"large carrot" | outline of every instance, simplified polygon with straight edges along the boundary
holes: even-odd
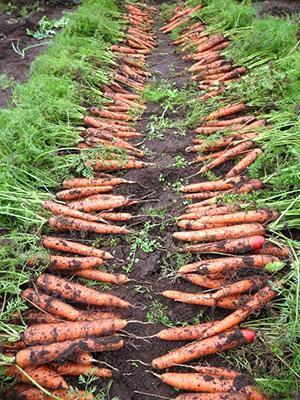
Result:
[[[29,375],[36,382],[46,388],[53,389],[68,389],[68,385],[66,381],[51,368],[45,365],[37,367],[29,367],[25,369],[25,373]],[[9,365],[5,370],[5,375],[11,377],[16,377],[19,382],[24,383],[31,383],[30,379],[19,369],[14,365]]]
[[[234,370],[230,370],[226,368],[209,366],[203,365],[198,365],[193,367],[193,369],[199,373],[203,374],[207,374],[215,376],[219,376],[225,378],[229,378],[234,379],[243,375],[239,372]]]
[[[208,207],[207,210],[205,207],[201,208],[191,208],[189,213],[181,215],[178,219],[179,221],[184,220],[197,220],[203,217],[229,214],[240,209],[238,207],[234,205],[229,205],[231,206],[221,206],[213,208]]]
[[[31,304],[42,310],[55,316],[64,319],[74,321],[80,317],[82,313],[78,310],[64,302],[58,299],[56,299],[45,294],[36,291],[30,288],[26,288],[21,294],[22,298],[26,300]]]
[[[250,236],[250,237],[234,239],[217,242],[205,243],[200,244],[196,245],[187,246],[182,250],[183,252],[200,253],[225,253],[242,255],[245,254],[262,249],[262,253],[265,254],[262,248],[263,248],[265,241],[264,236]],[[270,253],[278,256],[272,252]]]
[[[193,272],[197,271],[196,272],[200,274],[213,274],[222,272],[238,268],[257,267],[262,267],[270,263],[279,261],[279,258],[269,255],[247,255],[249,256],[231,257],[226,257],[204,260],[199,261],[189,264],[187,264],[179,268],[178,271],[181,274]]]
[[[247,400],[248,396],[243,394],[230,392],[219,392],[221,393],[215,392],[217,393],[184,393],[177,396],[174,400]]]
[[[192,273],[188,274],[185,274],[181,276],[184,279],[195,285],[211,289],[216,289],[222,287],[225,283],[226,285],[226,280],[224,279],[213,279],[210,275],[206,276],[195,274],[190,274]]]
[[[76,188],[63,190],[56,193],[56,197],[58,200],[67,201],[74,200],[78,199],[82,197],[87,197],[91,195],[109,192],[113,190],[113,186],[88,186],[90,187]]]
[[[246,279],[235,282],[224,287],[211,294],[212,298],[216,300],[232,295],[245,293],[253,290],[255,291],[259,290],[262,286],[263,284],[263,280],[259,277],[253,277]]]
[[[104,160],[102,161],[98,160],[94,160],[96,161],[86,162],[87,166],[91,166],[96,171],[111,171],[135,169],[140,169],[147,166],[147,163],[141,161],[135,160],[129,160],[126,162],[124,162],[116,160]]]
[[[132,205],[137,203],[133,200],[120,195],[98,195],[92,198],[79,201],[75,201],[70,203],[70,207],[77,210],[86,212],[109,210],[122,207]]]
[[[110,112],[104,109],[100,110],[96,107],[92,107],[90,110],[91,113],[95,115],[99,116],[103,118],[114,119],[118,120],[131,121],[135,119],[132,115],[124,114],[120,113],[116,113]]]
[[[123,347],[124,343],[123,340],[116,336],[108,336],[106,337],[93,337],[70,340],[54,343],[29,347],[23,350],[20,350],[16,355],[16,364],[23,368],[45,364],[45,363],[58,362],[62,360],[68,359],[78,353],[87,351],[98,352],[117,350]]]
[[[23,340],[27,345],[31,345],[51,343],[94,336],[105,336],[122,330],[127,324],[127,320],[117,319],[106,319],[106,320],[86,322],[70,322],[55,324],[41,324],[27,327],[23,333]]]
[[[99,306],[118,307],[123,308],[127,308],[131,304],[115,296],[105,293],[101,293],[94,289],[89,288],[85,286],[45,273],[40,275],[37,279],[37,286],[46,292],[50,292],[63,298],[71,300],[76,302]]]
[[[222,164],[230,160],[240,154],[252,148],[253,146],[253,142],[251,141],[245,141],[224,152],[221,156],[214,160],[210,163],[202,167],[200,170],[201,173],[207,172],[209,170],[213,169]]]
[[[57,270],[75,271],[79,270],[95,268],[95,267],[100,266],[104,263],[104,259],[97,257],[69,257],[53,255],[50,255],[50,265],[52,269]]]
[[[94,247],[89,246],[79,243],[70,241],[63,238],[52,237],[48,236],[44,236],[42,239],[42,243],[44,247],[54,250],[64,252],[76,254],[83,255],[91,257],[97,257],[105,259],[112,259],[113,257],[109,252],[98,249]]]
[[[247,133],[237,133],[239,134],[232,133],[229,135],[214,141],[207,141],[199,139],[194,139],[193,142],[197,144],[195,145],[190,148],[194,151],[208,152],[213,151],[215,152],[220,151],[225,148],[229,146],[235,145],[242,141],[246,140],[250,140],[254,139],[257,135],[257,133],[253,132],[248,132],[250,133],[245,132]]]
[[[87,221],[75,218],[65,217],[61,217],[51,217],[48,222],[51,227],[56,230],[65,231],[94,232],[100,234],[126,234],[131,232],[125,228],[109,224],[105,224],[94,222]]]
[[[45,394],[35,387],[27,385],[23,385],[19,384],[21,385],[16,385],[8,392],[6,396],[6,400],[50,400],[49,396]],[[86,392],[78,390],[75,394],[70,393],[70,391],[61,389],[51,390],[51,395],[57,398],[65,400],[78,400],[79,398],[83,400],[93,400],[94,398],[93,394],[87,394]]]
[[[226,239],[233,239],[251,236],[256,235],[265,235],[265,230],[262,224],[258,223],[250,223],[248,224],[243,224],[225,227],[216,228],[197,231],[175,232],[172,236],[178,240],[187,241],[203,242],[220,241]]]
[[[88,269],[84,269],[86,270],[76,271],[75,275],[82,278],[90,279],[96,281],[103,282],[120,285],[127,283],[129,279],[128,278],[125,274],[114,274],[105,272],[98,270]]]
[[[88,374],[104,378],[111,378],[112,376],[112,371],[106,368],[100,368],[93,366],[86,365],[69,362],[63,364],[58,366],[56,369],[57,373],[62,376],[78,376]]]
[[[273,255],[280,258],[285,258],[290,257],[291,253],[290,249],[288,247],[284,246],[279,247],[271,244],[270,242],[263,247],[259,249],[255,249],[260,251],[257,252],[260,254],[269,255]]]
[[[201,182],[193,184],[183,186],[181,189],[182,192],[187,193],[205,191],[209,191],[224,190],[232,188],[238,183],[245,181],[247,179],[244,177],[233,177],[235,178],[227,179],[223,179],[212,181]]]
[[[197,52],[202,53],[205,51],[206,51],[223,42],[224,42],[225,39],[223,35],[221,34],[217,34],[215,35],[214,35],[204,44],[197,47]]]
[[[223,117],[235,114],[245,110],[246,108],[246,104],[243,102],[222,108],[216,111],[211,113],[205,117],[204,116],[203,121],[206,121],[218,119]]]
[[[159,357],[153,360],[152,363],[153,368],[160,369],[166,369],[178,364],[184,364],[189,361],[203,357],[207,355],[213,354],[237,347],[247,343],[251,343],[255,337],[255,332],[251,330],[245,329],[242,330],[236,329],[214,336],[210,337],[200,341],[196,341],[183,347],[174,350],[165,355]]]
[[[206,322],[208,323],[204,323],[200,324],[181,327],[170,328],[164,329],[155,334],[156,337],[163,340],[170,341],[192,340],[196,340],[197,339],[205,332],[207,328],[212,326],[213,322]]]
[[[48,201],[44,202],[43,207],[51,212],[52,214],[62,216],[75,218],[93,222],[97,222],[100,218],[97,216],[84,212],[79,211],[71,208],[69,206],[57,203],[53,201]]]
[[[238,175],[244,172],[247,168],[250,165],[262,154],[262,150],[258,148],[256,148],[251,151],[236,164],[226,175],[226,177],[233,177]]]

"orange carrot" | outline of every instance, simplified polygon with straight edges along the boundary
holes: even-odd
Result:
[[[113,186],[88,186],[90,187],[79,188],[67,189],[56,193],[56,197],[58,200],[67,201],[78,199],[82,197],[86,197],[95,194],[104,193],[109,192],[113,190]]]
[[[45,394],[35,387],[27,385],[20,384],[16,385],[6,393],[6,400],[18,400],[16,399],[25,400],[50,400],[49,396]],[[86,392],[78,390],[75,394],[70,393],[69,390],[59,389],[51,390],[51,395],[63,400],[78,400],[80,395],[80,398],[86,400],[90,400],[94,399],[93,394],[87,394]]]
[[[229,206],[222,206],[214,208],[209,208],[205,209],[199,208],[191,208],[189,209],[191,212],[184,214],[179,217],[178,218],[179,221],[184,220],[197,220],[202,217],[207,216],[212,216],[229,214],[240,209],[236,206],[232,205]]]
[[[68,385],[66,381],[51,368],[43,365],[36,368],[32,367],[25,368],[25,373],[29,375],[36,382],[46,388],[53,389],[68,389]],[[14,365],[9,365],[5,371],[5,375],[11,377],[17,377],[17,380],[22,383],[31,383],[30,379],[26,377],[26,375]]]
[[[42,293],[40,293],[30,288],[26,288],[21,294],[22,298],[26,300],[33,305],[40,309],[57,317],[73,321],[79,318],[82,312],[60,300],[54,298]]]
[[[113,274],[105,272],[98,270],[88,269],[84,269],[86,270],[81,270],[76,272],[75,275],[82,278],[90,279],[96,281],[103,282],[120,285],[127,283],[129,279],[128,278],[125,274]]]
[[[97,197],[92,197],[79,201],[70,202],[69,206],[74,209],[85,212],[99,211],[106,210],[111,210],[113,209],[131,205],[136,204],[136,201],[133,200],[120,195],[97,195]]]
[[[202,333],[206,331],[207,328],[212,326],[213,322],[209,322],[205,323],[194,325],[164,329],[155,334],[156,337],[163,340],[170,341],[197,340],[200,336],[201,338]]]
[[[56,230],[69,231],[92,232],[103,234],[126,234],[131,232],[125,228],[109,224],[105,224],[94,222],[87,221],[74,218],[64,217],[51,217],[48,222],[51,227]]]
[[[239,281],[236,282],[228,285],[223,288],[220,289],[211,295],[215,300],[229,296],[237,294],[240,294],[248,292],[251,290],[257,290],[261,288],[263,283],[263,280],[259,277],[255,277],[255,276],[250,278]]]
[[[23,368],[41,365],[46,363],[57,362],[69,358],[78,353],[85,351],[102,352],[112,350],[117,350],[123,347],[124,343],[118,336],[108,336],[106,337],[95,337],[83,338],[72,340],[68,340],[60,342],[34,346],[19,351],[16,355],[16,364]]]
[[[87,167],[88,166],[92,166],[95,171],[110,171],[136,169],[140,169],[147,166],[147,163],[141,161],[135,160],[129,160],[125,163],[121,161],[115,160],[105,160],[101,161],[97,160],[95,160],[91,162],[86,162]]]
[[[224,154],[224,150],[218,152],[207,154],[208,155],[203,155],[195,157],[191,162],[191,164],[199,163],[203,163],[201,162],[212,159],[215,159],[223,155]]]
[[[222,117],[232,115],[240,112],[245,110],[246,108],[246,104],[243,102],[222,108],[216,111],[211,113],[205,117],[204,116],[203,121],[206,121],[218,119]]]
[[[94,257],[69,257],[53,255],[50,255],[50,265],[52,269],[56,270],[75,271],[94,268],[103,265],[104,261],[102,258]]]
[[[264,235],[265,230],[262,224],[256,223],[251,223],[247,224],[243,224],[225,227],[203,230],[199,231],[177,232],[173,233],[173,237],[179,240],[188,241],[202,242],[219,241],[226,239],[234,239],[239,238],[256,235]]]
[[[126,308],[131,304],[115,296],[105,293],[101,293],[94,289],[89,288],[85,286],[48,274],[43,273],[38,277],[36,282],[38,287],[47,292],[50,292],[63,298],[82,303],[99,306],[102,306]]]
[[[256,148],[251,151],[236,164],[226,175],[226,177],[233,177],[238,175],[244,172],[250,164],[251,165],[256,160],[258,156],[262,154],[262,150],[258,148]]]
[[[48,201],[44,202],[43,207],[48,210],[51,211],[52,214],[60,216],[70,217],[92,222],[98,222],[100,218],[94,215],[76,210],[73,209],[68,206],[57,203],[53,201]]]
[[[223,393],[225,392],[217,392],[213,393],[184,393],[177,396],[174,400],[245,400],[249,399],[247,395],[242,394],[238,393],[229,392]]]
[[[234,370],[230,370],[226,368],[216,367],[203,365],[199,365],[193,367],[196,372],[203,374],[207,374],[215,376],[221,376],[219,377],[234,379],[243,375],[239,372]]]
[[[250,236],[250,237],[227,240],[218,242],[204,243],[196,245],[187,246],[182,250],[183,252],[200,253],[220,253],[239,254],[243,255],[261,249],[263,254],[268,254],[263,251],[265,240],[263,236]],[[271,251],[271,256],[272,254],[278,257],[278,255]]]
[[[285,258],[290,257],[291,253],[290,249],[288,247],[282,246],[281,247],[275,246],[269,243],[263,247],[259,249],[257,249],[259,254],[268,255],[273,255],[280,258]]]
[[[184,186],[181,189],[182,192],[187,193],[205,191],[209,191],[224,190],[232,188],[238,183],[242,182],[247,179],[244,177],[233,177],[235,178],[227,179],[223,179],[214,181],[210,181],[202,182],[197,183]]]
[[[29,311],[24,314],[22,314],[22,319],[26,324],[26,325],[50,323],[56,323],[65,322],[66,320],[59,317],[56,317],[47,313],[43,311]],[[20,320],[21,319],[16,320],[19,322]]]
[[[196,274],[190,274],[185,274],[181,276],[184,279],[195,285],[206,288],[213,289],[221,288],[227,282],[223,279],[212,279],[213,275],[208,276],[210,275],[205,276]]]
[[[109,252],[98,249],[94,247],[84,245],[84,244],[74,242],[61,238],[46,236],[45,235],[42,239],[43,246],[49,249],[64,252],[71,253],[93,257],[97,257],[105,259],[112,259],[113,257]]]
[[[56,369],[58,374],[62,376],[78,376],[88,374],[99,377],[106,378],[111,378],[112,376],[112,371],[106,368],[100,368],[93,366],[89,366],[85,365],[68,362],[58,366]]]
[[[125,114],[117,113],[113,113],[103,109],[104,110],[99,110],[98,108],[94,107],[93,106],[90,110],[91,113],[95,115],[99,116],[103,118],[114,119],[127,121],[131,121],[135,119],[133,116]]]
[[[205,356],[237,347],[247,343],[251,343],[255,339],[255,334],[253,331],[246,329],[241,330],[237,329],[213,336],[200,341],[196,341],[183,347],[174,350],[165,355],[159,357],[153,360],[152,363],[153,368],[160,369],[165,369],[178,364],[183,364],[194,359],[198,359]]]
[[[79,322],[70,322],[55,324],[40,324],[27,327],[23,333],[23,340],[27,345],[31,345],[51,343],[94,336],[105,336],[122,330],[127,324],[127,320],[117,319],[106,319],[101,321]]]
[[[197,51],[200,53],[204,53],[203,52],[208,50],[221,43],[224,42],[225,39],[223,35],[221,34],[217,34],[212,36],[211,37],[206,44],[201,45],[197,47]]]
[[[99,214],[99,218],[104,219],[110,221],[127,221],[133,218],[133,215],[129,213],[120,213],[106,212],[102,212]]]

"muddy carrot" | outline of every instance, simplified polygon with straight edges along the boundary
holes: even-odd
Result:
[[[200,341],[196,341],[183,347],[174,350],[153,360],[152,363],[153,368],[160,369],[165,369],[178,364],[184,364],[189,361],[203,357],[212,354],[234,348],[253,341],[255,337],[255,332],[247,329],[240,330],[236,329],[214,336],[210,337]]]
[[[16,385],[11,389],[7,395],[6,400],[18,400],[16,399],[25,400],[50,400],[49,396],[45,394],[35,387],[27,385],[23,385],[19,384],[21,385]],[[93,394],[87,394],[86,392],[79,390],[73,395],[69,390],[60,389],[56,389],[51,391],[51,395],[63,400],[76,400],[80,399],[89,400],[93,400],[94,398]]]
[[[194,158],[191,162],[191,164],[199,163],[203,163],[201,162],[212,159],[215,159],[219,157],[224,154],[224,150],[221,151],[212,153],[205,155],[201,155]]]
[[[238,393],[229,392],[223,393],[225,392],[218,392],[214,393],[184,393],[177,396],[174,400],[245,400],[249,399],[247,395],[242,394]]]
[[[189,273],[190,274],[185,274],[181,276],[184,279],[195,285],[211,289],[216,289],[220,288],[227,283],[225,279],[213,279],[214,277],[213,275],[209,275],[207,276]]]
[[[100,234],[126,234],[131,232],[125,228],[109,224],[105,224],[94,222],[87,221],[74,218],[66,217],[61,217],[51,217],[48,222],[51,227],[56,230],[65,231],[94,232]]]
[[[108,210],[113,210],[113,209],[131,205],[136,204],[136,201],[125,197],[120,195],[116,195],[112,196],[108,195],[97,195],[87,199],[79,201],[70,202],[69,206],[74,209],[85,212],[99,211]]]
[[[34,380],[39,384],[46,388],[53,389],[68,389],[68,385],[66,381],[51,368],[43,365],[36,368],[32,367],[25,368],[25,373],[27,374]],[[17,380],[22,383],[31,383],[30,379],[26,377],[26,375],[14,365],[11,365],[5,369],[5,375],[11,377],[17,377]]]
[[[197,253],[220,253],[239,254],[241,255],[254,252],[255,251],[261,250],[263,254],[268,254],[263,251],[265,240],[263,236],[250,236],[250,237],[227,240],[218,242],[204,243],[196,245],[187,246],[180,251],[186,252]],[[278,256],[279,255],[272,251],[271,250],[270,255]]]
[[[240,154],[252,148],[253,146],[253,142],[251,141],[246,141],[237,145],[226,151],[222,155],[200,169],[200,172],[203,173],[215,168],[220,165],[230,160]]]
[[[117,319],[105,319],[105,320],[85,322],[70,322],[55,324],[41,324],[27,327],[23,333],[23,340],[28,345],[32,345],[59,342],[69,340],[94,336],[105,336],[122,330],[127,324],[127,320]]]
[[[288,247],[284,246],[279,247],[269,243],[259,249],[256,249],[259,254],[269,255],[273,255],[280,258],[286,258],[290,256],[291,254],[290,250]]]
[[[23,368],[30,367],[67,359],[80,352],[89,351],[96,352],[100,352],[112,350],[117,350],[124,346],[124,342],[116,336],[108,336],[106,337],[93,337],[70,340],[42,345],[33,346],[19,351],[16,355],[16,364]]]
[[[68,362],[61,365],[59,365],[56,369],[57,373],[62,376],[78,376],[88,374],[99,377],[106,378],[112,378],[112,371],[106,368],[99,368],[94,366],[90,366],[74,363]]]
[[[193,208],[189,209],[190,212],[186,214],[181,215],[178,219],[179,221],[182,220],[197,220],[205,216],[212,216],[229,214],[240,209],[236,206],[232,205],[229,206],[221,206],[214,208],[203,209],[201,208]]]
[[[82,197],[87,197],[94,194],[105,193],[109,192],[113,190],[113,186],[88,186],[90,187],[79,188],[67,189],[56,193],[56,198],[59,200],[68,201],[78,199]]]
[[[95,160],[95,161],[86,163],[87,166],[91,166],[93,167],[95,171],[113,171],[120,170],[125,169],[123,170],[136,169],[140,169],[147,166],[147,163],[141,161],[135,160],[129,160],[125,163],[121,161],[115,160],[102,160],[104,161]]]
[[[42,243],[44,247],[54,250],[64,252],[76,254],[83,255],[91,257],[97,257],[105,259],[112,259],[113,257],[109,252],[101,250],[91,246],[83,245],[85,244],[70,241],[63,238],[52,237],[48,236],[44,236],[42,239]]]
[[[250,165],[262,154],[262,150],[258,148],[256,148],[246,154],[246,156],[239,161],[226,175],[226,177],[231,177],[236,176],[244,172],[247,168]]]
[[[209,191],[224,190],[229,189],[233,187],[238,183],[247,179],[244,177],[233,177],[235,178],[227,179],[223,179],[214,181],[210,181],[202,182],[197,183],[184,186],[180,190],[185,193],[196,192],[204,191],[208,190]]]
[[[206,152],[211,151],[220,151],[220,150],[232,145],[236,144],[241,141],[254,139],[257,135],[257,133],[253,132],[248,132],[250,133],[236,134],[230,134],[229,136],[225,136],[225,137],[214,141],[210,141],[205,143],[202,141],[201,145],[192,146],[192,149],[196,151],[202,151]],[[195,139],[194,143],[199,140]]]
[[[81,314],[81,312],[70,305],[60,300],[47,295],[42,293],[37,292],[30,288],[26,288],[21,294],[22,298],[26,300],[31,304],[44,311],[54,316],[72,321],[73,321],[79,318]]]
[[[212,298],[217,299],[223,298],[232,295],[245,293],[251,290],[259,290],[263,283],[263,281],[261,278],[257,277],[250,277],[252,278],[245,279],[228,285],[218,290],[214,293],[211,294]]]
[[[81,303],[89,304],[91,305],[102,306],[126,308],[131,304],[115,296],[105,293],[101,293],[96,290],[49,274],[43,274],[40,275],[37,279],[37,286],[46,292],[50,292],[63,298]]]
[[[207,374],[215,376],[219,376],[225,378],[229,378],[234,379],[241,376],[241,372],[235,371],[236,370],[231,370],[226,368],[209,366],[203,365],[198,365],[193,367],[196,372],[203,374]]]
[[[99,221],[99,217],[98,217],[94,215],[76,210],[69,207],[70,206],[60,204],[53,201],[48,201],[44,202],[43,207],[48,210],[51,211],[52,214],[60,216],[70,217],[79,219],[92,222],[96,222]]]
[[[184,195],[183,197],[187,199],[204,200],[209,199],[213,197],[217,196],[223,193],[223,191],[201,191],[203,192],[189,193]]]
[[[132,115],[117,113],[110,112],[106,110],[99,110],[98,108],[94,107],[93,106],[90,110],[91,113],[95,115],[99,116],[103,118],[114,119],[127,121],[131,121],[135,119],[134,118]]]
[[[222,117],[232,115],[240,112],[245,110],[246,108],[246,104],[243,102],[226,107],[220,108],[220,109],[216,111],[211,113],[202,119],[205,121],[207,121],[222,118]]]
[[[103,265],[104,261],[102,258],[96,257],[67,257],[54,255],[50,255],[50,265],[52,269],[57,270],[74,271],[90,269]]]
[[[205,51],[206,51],[221,43],[225,40],[224,36],[221,34],[216,34],[211,37],[206,44],[201,45],[197,47],[197,52],[202,53]]]
[[[173,233],[173,237],[179,240],[188,241],[202,242],[219,241],[226,239],[234,239],[239,238],[256,235],[265,235],[265,230],[262,224],[256,223],[248,224],[243,224],[225,227],[203,230],[199,231],[177,232]]]
[[[206,322],[208,323],[204,323],[195,325],[187,325],[189,326],[170,328],[164,329],[155,334],[156,337],[163,340],[170,341],[193,340],[195,340],[201,337],[202,333],[206,331],[206,329],[212,326],[213,322]]]
[[[105,272],[98,270],[88,269],[84,269],[86,270],[76,271],[75,275],[82,278],[90,279],[96,281],[103,282],[120,285],[127,283],[129,279],[128,278],[125,274],[113,274]]]
[[[99,214],[99,218],[110,221],[127,221],[133,218],[133,215],[129,213],[120,213],[106,212],[102,212]]]

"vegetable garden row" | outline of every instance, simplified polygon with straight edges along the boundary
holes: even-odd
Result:
[[[266,399],[273,395],[288,399],[297,394],[299,371],[299,289],[300,281],[297,240],[299,195],[298,78],[297,23],[291,19],[258,18],[252,4],[220,0],[205,2],[191,0],[184,3],[162,5],[160,9],[148,4],[126,2],[121,13],[113,2],[85,1],[72,17],[69,25],[34,64],[29,82],[17,88],[13,100],[16,107],[3,111],[0,121],[4,159],[8,166],[2,173],[0,213],[3,222],[1,274],[3,299],[1,329],[3,389],[6,399],[110,399],[110,385],[103,391],[104,384],[93,386],[95,377],[113,380],[112,387],[120,381],[124,386],[116,394],[122,399],[160,398],[181,400]],[[151,144],[162,148],[165,139],[158,130],[167,130],[184,155],[172,155],[178,179],[171,189],[162,175],[167,149],[158,156],[148,150]],[[177,72],[158,79],[152,62],[154,56],[168,64],[171,45],[178,63]],[[177,303],[183,303],[182,315],[201,311],[200,317],[179,321],[176,315]],[[158,254],[151,271],[143,271],[147,255]],[[171,205],[161,212],[159,205],[165,190]],[[151,188],[151,176],[158,172],[160,185]],[[157,104],[152,121],[147,111],[150,103]],[[186,84],[176,87],[171,84],[183,75]],[[165,314],[165,303],[173,313],[172,321]],[[175,134],[180,125],[185,135]],[[136,254],[146,255],[141,261]],[[149,299],[154,301],[150,311]]]

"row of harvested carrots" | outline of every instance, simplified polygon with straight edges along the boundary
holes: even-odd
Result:
[[[168,290],[162,293],[166,298],[188,304],[232,310],[225,318],[194,325],[165,329],[155,335],[160,339],[171,341],[192,341],[188,344],[153,360],[152,366],[161,370],[176,367],[192,368],[193,372],[168,372],[158,376],[164,382],[175,388],[190,392],[181,394],[176,398],[181,400],[222,399],[239,399],[262,400],[267,398],[250,381],[237,379],[238,372],[210,367],[203,372],[206,367],[186,365],[190,361],[250,343],[254,340],[256,334],[252,330],[240,328],[240,324],[253,314],[259,312],[265,304],[275,298],[277,292],[273,285],[268,282],[268,266],[290,256],[289,248],[278,246],[266,241],[266,224],[279,218],[278,211],[271,209],[258,209],[249,204],[233,202],[228,204],[222,202],[223,195],[249,193],[263,188],[263,183],[257,179],[250,179],[242,175],[261,153],[260,149],[254,145],[253,139],[258,135],[257,129],[266,124],[266,120],[260,120],[251,114],[245,114],[247,107],[245,103],[241,102],[221,108],[202,119],[202,124],[194,133],[208,136],[213,133],[226,134],[215,140],[206,140],[203,136],[193,140],[193,146],[187,148],[188,152],[203,152],[193,160],[192,165],[210,161],[201,167],[200,174],[213,170],[217,173],[225,164],[226,176],[214,181],[200,181],[181,187],[185,199],[198,201],[189,204],[184,214],[178,217],[178,226],[185,230],[172,234],[176,240],[192,243],[180,250],[188,253],[204,255],[210,257],[182,266],[178,271],[179,277],[202,289],[202,292],[187,292]],[[181,46],[181,51],[187,53],[182,59],[189,61],[197,61],[187,69],[194,74],[191,79],[200,83],[199,89],[207,91],[197,99],[203,101],[213,96],[217,96],[230,88],[230,82],[238,80],[247,70],[242,67],[234,66],[232,61],[224,60],[220,51],[229,45],[230,41],[221,34],[209,35],[203,22],[193,22],[193,8],[177,9],[175,16],[161,30],[167,33],[182,25],[189,26],[183,30],[174,44]],[[228,162],[237,158],[238,162],[228,170]]]
[[[111,378],[113,368],[105,363],[94,359],[91,353],[96,352],[116,351],[124,347],[124,341],[120,335],[121,331],[130,323],[137,323],[123,318],[119,312],[133,306],[129,303],[114,295],[94,289],[68,279],[75,277],[119,285],[126,284],[129,280],[125,274],[112,273],[97,269],[113,258],[111,253],[76,241],[54,236],[43,236],[42,244],[49,252],[47,256],[38,255],[27,261],[27,268],[39,263],[47,264],[49,272],[41,274],[36,280],[33,289],[27,288],[22,293],[22,298],[35,308],[15,317],[15,323],[23,322],[27,325],[18,342],[8,344],[2,349],[9,364],[6,370],[7,377],[15,378],[15,384],[6,394],[6,399],[39,400],[48,399],[53,396],[60,399],[92,399],[93,395],[79,391],[71,392],[65,377],[76,377],[89,373],[102,378]],[[110,158],[87,161],[87,166],[93,166],[95,178],[73,178],[65,180],[55,198],[44,203],[44,208],[52,214],[48,222],[50,227],[55,231],[71,233],[125,234],[130,232],[126,227],[114,224],[114,222],[126,222],[133,218],[133,214],[119,210],[139,202],[130,198],[112,193],[115,187],[135,183],[102,172],[144,167],[145,163],[139,160],[145,154],[128,140],[141,136],[132,125],[135,121],[132,111],[143,111],[144,106],[141,102],[140,93],[144,80],[150,75],[146,70],[146,56],[155,45],[151,29],[153,23],[150,13],[154,10],[144,5],[126,4],[127,13],[125,19],[129,22],[123,45],[111,47],[119,62],[119,66],[113,73],[113,79],[109,86],[102,88],[109,103],[102,110],[94,107],[90,110],[91,116],[84,117],[85,124],[89,126],[82,134],[83,140],[78,147],[82,149],[97,147],[106,148]],[[78,304],[78,308],[73,306],[69,302]]]

